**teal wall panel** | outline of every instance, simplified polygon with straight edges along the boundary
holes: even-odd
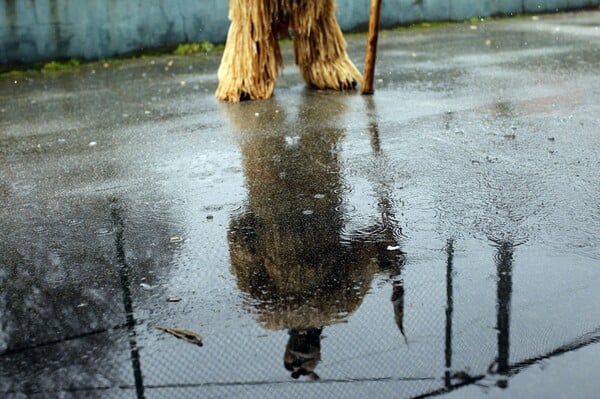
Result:
[[[229,23],[227,19],[228,1],[224,0],[0,0],[0,64],[27,63],[48,60],[74,57],[86,59],[101,58],[161,47],[172,46],[184,42],[221,42],[225,40]],[[600,0],[383,0],[381,22],[382,27],[390,27],[422,21],[457,21],[494,15],[506,15],[525,12],[537,13],[596,6],[600,5]],[[338,21],[345,31],[366,30],[371,0],[338,0]]]

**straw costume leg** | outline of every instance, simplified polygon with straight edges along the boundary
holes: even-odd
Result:
[[[335,17],[335,0],[291,0],[291,26],[294,32],[294,40],[295,60],[300,69],[301,76],[308,84],[320,89],[346,90],[355,88],[357,83],[362,80],[361,74],[349,58],[346,51],[346,42]]]
[[[304,80],[310,85],[320,89],[346,90],[355,88],[357,82],[362,80],[361,75],[346,53],[346,42],[335,17],[335,0],[230,0],[229,9],[229,18],[231,22],[226,44],[218,74],[219,84],[216,94],[217,99],[235,102],[242,100],[267,99],[272,96],[278,73],[283,63],[278,41],[279,35],[287,32],[290,26],[294,32],[294,43],[295,59]]]
[[[230,0],[229,11],[229,18],[231,22],[221,64],[218,73],[219,85],[216,92],[216,97],[221,100],[236,102],[241,100],[266,99],[271,97],[277,77],[278,71],[283,63],[278,41],[279,31],[286,30],[289,23],[283,9],[279,6],[280,0]]]

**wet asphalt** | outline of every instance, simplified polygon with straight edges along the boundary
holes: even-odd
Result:
[[[10,398],[383,397],[597,398],[600,330],[600,173],[600,10],[577,13],[535,16],[381,33],[374,96],[311,90],[304,86],[294,65],[290,42],[282,42],[286,65],[271,100],[230,104],[214,100],[219,52],[186,56],[156,56],[83,65],[74,71],[7,76],[0,78],[0,396]],[[365,35],[348,35],[349,53],[361,70],[366,42]],[[155,327],[181,328],[203,337],[201,347]]]

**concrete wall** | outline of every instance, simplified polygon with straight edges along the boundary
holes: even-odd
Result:
[[[99,58],[146,49],[172,45],[189,41],[223,41],[228,27],[227,14],[228,1],[224,0],[0,0],[0,63],[22,62],[27,63],[49,59],[77,57],[87,59]]]
[[[184,42],[224,42],[229,24],[227,18],[228,0],[0,0],[0,64],[29,63],[47,60],[76,57],[86,59],[102,58],[141,50],[174,45]],[[463,20],[474,17],[527,12],[544,12],[595,6],[600,5],[600,0],[383,0],[382,17],[382,27],[390,27],[420,21]],[[366,27],[371,0],[338,0],[338,19],[344,30],[359,30]]]
[[[587,8],[600,5],[600,0],[382,0],[381,23],[383,27],[390,27],[422,21],[462,21],[475,17],[482,17],[528,13],[554,12],[571,9]],[[343,28],[347,30],[361,29],[367,25],[369,8],[372,0],[338,0],[338,19]]]

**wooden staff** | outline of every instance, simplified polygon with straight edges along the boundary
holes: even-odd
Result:
[[[365,67],[363,81],[361,88],[361,94],[373,94],[374,92],[373,84],[378,36],[381,5],[381,0],[372,0],[371,4],[369,24],[369,28],[365,62]]]

